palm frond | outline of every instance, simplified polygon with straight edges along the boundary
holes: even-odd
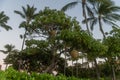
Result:
[[[105,18],[114,22],[119,21],[120,19],[120,15],[115,13],[111,14],[109,14],[104,16],[103,18]]]
[[[10,44],[7,44],[3,47],[8,48],[14,48],[16,47]]]
[[[25,15],[19,11],[15,11],[17,10],[13,11],[17,14],[18,14],[23,18],[25,18]]]
[[[3,13],[5,12],[1,12],[0,15],[0,23],[7,23],[7,22],[9,19],[10,18]]]
[[[93,17],[94,17],[94,14],[91,8],[87,5],[86,6],[87,11],[88,15],[88,16]]]
[[[120,26],[111,21],[111,23],[114,27],[118,27]]]
[[[26,8],[22,6],[23,13],[26,18],[27,10]]]
[[[62,8],[61,10],[63,11],[67,11],[67,10],[72,8],[76,6],[79,2],[78,1],[74,1],[74,2],[69,3]]]
[[[26,21],[23,21],[19,26],[19,28],[23,28],[27,27],[26,24],[27,24]]]
[[[13,51],[12,50],[16,47],[10,44],[7,44],[4,46],[7,52]]]
[[[118,6],[112,6],[114,5],[110,6],[109,8],[111,11],[112,12],[119,12],[120,11],[120,7]]]
[[[7,54],[7,52],[3,50],[0,50],[0,52],[5,53],[3,54]]]
[[[27,7],[23,7],[22,5],[22,10],[24,11],[20,12],[22,11],[13,11],[18,14],[24,19],[26,19],[26,22],[30,23],[28,22],[31,21],[37,14],[35,12],[37,8],[36,8],[33,6],[31,6],[27,5]]]
[[[96,25],[98,21],[97,18],[94,18],[93,21],[90,21],[90,28],[93,32],[94,26],[95,25]]]
[[[120,19],[120,15],[115,13],[111,14],[109,16],[116,21],[119,21]]]
[[[35,11],[38,9],[33,6],[32,7],[28,6],[27,11],[26,17],[29,17],[29,19],[32,19],[36,16]]]
[[[102,20],[109,25],[115,26],[118,27],[120,27],[112,21],[106,18],[103,18]]]
[[[95,18],[93,17],[89,18],[87,18],[88,23],[89,22],[93,20]],[[82,19],[82,23],[85,24],[86,22],[85,18],[83,21]]]
[[[4,29],[8,31],[8,30],[12,30],[12,28],[10,26],[3,23],[4,24],[0,24],[0,26],[4,28]]]
[[[6,30],[8,30],[6,31],[13,29],[11,27],[7,25],[7,21],[9,20],[9,17],[4,14],[4,12],[1,12],[0,15],[0,26]]]
[[[107,0],[89,0],[87,1],[91,4],[102,3],[109,1]]]

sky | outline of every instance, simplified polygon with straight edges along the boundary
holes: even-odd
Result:
[[[14,10],[22,11],[22,6],[26,7],[27,3],[28,4],[37,8],[37,11],[43,10],[46,7],[50,7],[50,9],[56,9],[60,10],[64,5],[72,1],[75,1],[73,0],[0,0],[0,12],[3,11],[4,11],[7,16],[9,16],[10,20],[8,21],[8,25],[9,25],[14,29],[10,31],[5,31],[4,29],[0,28],[0,50],[3,49],[4,49],[4,45],[9,44],[15,45],[16,49],[21,49],[22,40],[20,39],[19,35],[24,33],[24,30],[23,29],[19,29],[18,27],[19,25],[23,20],[20,16],[14,13]],[[80,16],[82,11],[81,6],[82,5],[77,5],[76,7],[72,9],[67,11],[66,14],[73,17],[77,17],[78,22],[79,21],[81,20],[81,16]],[[98,29],[96,27],[94,33],[96,35],[93,35],[97,38],[100,38],[102,36]],[[0,64],[3,64],[3,61],[2,60],[6,57],[4,56],[7,56],[2,53],[0,53]],[[117,6],[118,5],[119,7],[120,3],[119,5],[119,0],[114,0]],[[105,28],[106,31],[110,29],[109,28]]]

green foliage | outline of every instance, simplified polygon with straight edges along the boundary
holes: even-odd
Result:
[[[11,67],[5,71],[0,71],[0,80],[89,80],[87,79],[78,79],[74,77],[68,77],[61,75],[55,76],[48,74],[42,74],[34,73],[34,72],[30,74],[29,74],[25,72],[19,72],[15,70]]]
[[[105,56],[110,57],[112,57],[110,58],[115,57],[120,55],[120,29],[115,27],[113,27],[113,30],[111,30],[108,36],[103,42],[103,44],[105,44],[108,48],[107,54],[109,54]]]
[[[5,72],[0,70],[0,80],[6,80],[5,73]]]
[[[34,14],[29,13],[32,11],[29,9],[33,9],[32,13],[33,12],[36,10],[34,7],[27,6],[28,10],[28,13],[27,10],[23,7],[24,14],[17,11],[15,11],[16,13],[21,15],[22,17],[26,19],[26,22],[21,23],[20,27],[21,26],[24,27],[26,29],[25,34],[24,36],[20,36],[24,38],[25,41],[26,35],[30,36],[37,35],[44,38],[43,40],[39,39],[34,39],[33,36],[31,40],[26,40],[26,48],[20,52],[20,56],[18,53],[18,52],[11,54],[5,59],[7,61],[6,62],[14,64],[12,65],[16,70],[20,66],[22,67],[19,69],[22,69],[27,72],[19,72],[11,69],[11,68],[5,71],[5,72],[6,73],[2,72],[6,79],[8,78],[10,80],[40,80],[67,80],[81,80],[79,79],[74,78],[76,77],[66,77],[62,75],[59,75],[55,77],[49,74],[41,74],[33,73],[31,72],[33,71],[41,73],[45,72],[50,73],[54,70],[58,72],[59,73],[64,73],[63,68],[66,68],[64,67],[65,59],[63,58],[61,58],[61,54],[67,53],[69,56],[69,52],[74,49],[80,52],[85,53],[87,58],[92,61],[97,58],[99,57],[103,57],[107,51],[113,56],[111,57],[115,57],[117,53],[118,54],[120,50],[120,46],[118,45],[120,42],[119,35],[114,32],[118,30],[116,29],[115,28],[105,40],[104,38],[103,44],[99,41],[95,39],[85,31],[81,29],[81,28],[78,21],[76,21],[76,18],[73,18],[73,19],[65,14],[64,12],[56,10],[52,10],[48,8],[46,8],[42,11],[40,11],[38,15],[33,17]],[[79,77],[89,78],[90,76],[95,77],[95,68],[88,69],[84,68],[83,70],[82,68],[78,71],[82,72],[77,74],[81,76]],[[71,76],[72,70],[71,68],[66,65],[66,67],[68,67],[65,75],[70,76]],[[10,52],[14,46],[10,46],[12,47],[8,50]],[[21,65],[18,63],[21,58]],[[74,74],[73,75],[75,76],[76,73],[75,72],[76,70],[73,71]],[[107,72],[108,71],[104,72],[104,71],[101,73],[109,73],[109,71]],[[106,69],[106,65],[105,68],[103,65],[103,70]],[[28,72],[32,73],[31,74],[28,75],[27,71]],[[45,70],[49,68],[50,70],[47,71]],[[25,27],[29,27],[29,31],[27,28]],[[6,48],[9,48],[9,46],[6,46]],[[74,66],[74,70],[76,67],[78,66]],[[88,79],[82,79],[85,80],[90,80]],[[29,25],[29,22],[31,20],[33,21],[31,21]],[[51,69],[49,66],[51,66],[52,65]],[[67,57],[71,58],[70,56]],[[81,71],[84,70],[83,72]]]
[[[7,25],[7,23],[9,19],[10,18],[3,13],[5,12],[0,12],[0,27],[1,27],[8,31],[8,30],[12,30],[12,28],[11,27]]]
[[[44,40],[37,40],[31,39],[33,40],[26,40],[26,46],[28,47],[32,47],[33,45],[33,47],[37,46],[39,48],[44,48],[48,47],[48,42]]]
[[[45,35],[49,36],[49,32],[53,31],[52,30],[56,31],[56,34],[60,34],[61,30],[65,30],[66,29],[70,30],[75,29],[79,30],[80,28],[78,20],[77,22],[76,19],[71,19],[71,17],[67,16],[64,12],[60,11],[53,9],[55,10],[48,9],[50,8],[45,8],[44,10],[39,12],[38,16],[35,17],[35,20],[32,25],[37,27],[31,27],[32,29],[36,31],[36,32],[40,34],[41,32],[44,36]]]
[[[26,24],[28,22],[29,23],[33,18],[34,20],[34,17],[38,14],[35,13],[36,9],[34,6],[27,5],[27,7],[26,8],[22,6],[22,8],[23,12],[15,10],[14,12],[19,15],[24,19],[26,19]],[[24,21],[20,24],[24,24],[25,22]],[[20,26],[20,28],[22,27],[26,27],[24,26]]]

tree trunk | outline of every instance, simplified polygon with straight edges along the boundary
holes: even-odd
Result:
[[[90,32],[87,19],[86,10],[85,11],[86,0],[82,0],[82,4],[83,16],[85,20],[87,30],[89,35],[90,35]]]
[[[97,78],[97,80],[100,80],[100,74],[99,67],[98,67],[96,59],[94,59],[95,66]]]
[[[74,68],[73,63],[73,59],[72,62],[72,77],[73,75],[73,66]]]
[[[113,59],[112,61],[111,58],[108,58],[108,61],[106,58],[105,60],[109,65],[111,68],[111,80],[116,80],[116,76],[115,71]]]
[[[66,51],[65,53],[65,59],[64,70],[64,75],[66,75]]]
[[[55,44],[52,48],[52,52],[53,56],[51,61],[51,65],[48,66],[44,72],[45,73],[51,73],[53,69],[54,69],[56,64],[57,64],[57,58],[56,60],[57,56],[56,55]]]
[[[116,80],[115,69],[114,70],[114,65],[111,65],[112,71],[112,80]]]
[[[24,47],[25,41],[27,31],[26,29],[23,39],[22,46],[21,51],[22,51]]]
[[[23,37],[23,38],[21,50],[22,51],[24,47],[25,41],[27,31],[26,29]],[[19,66],[18,70],[22,69],[21,68],[22,63],[21,65],[19,62]],[[18,60],[21,62],[22,62],[22,59]],[[21,54],[20,53],[20,55],[21,55]]]
[[[78,61],[76,59],[76,77],[78,77]]]
[[[65,59],[64,70],[64,75],[66,75],[66,62],[67,64],[66,57],[67,59],[66,54],[66,49],[67,51],[66,46],[65,44]]]
[[[56,64],[58,63],[54,61],[51,63],[51,66],[50,64],[44,72],[45,73],[52,73],[53,69],[54,69]]]
[[[1,64],[0,67],[0,71],[2,67],[2,66]]]
[[[6,64],[5,71],[8,67],[8,64]]]

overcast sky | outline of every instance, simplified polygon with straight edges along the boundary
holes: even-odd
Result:
[[[10,17],[10,21],[9,19],[8,24],[9,25],[14,29],[10,31],[8,31],[8,32],[1,28],[0,29],[0,49],[4,49],[4,45],[7,44],[11,44],[15,45],[18,50],[19,48],[20,50],[22,41],[19,37],[19,35],[24,33],[24,30],[22,29],[18,29],[18,27],[20,23],[23,19],[18,15],[14,13],[14,10],[18,10],[22,11],[22,8],[20,7],[25,6],[25,8],[27,4],[32,5],[30,6],[34,5],[34,7],[36,7],[38,11],[41,10],[43,10],[46,6],[51,8],[52,9],[61,9],[62,7],[63,6],[68,3],[72,1],[75,1],[73,0],[0,0],[0,11],[4,11],[6,15]],[[80,5],[76,6],[76,7],[72,9],[67,11],[66,14],[68,14],[68,15],[73,17],[77,17],[77,20],[80,21],[81,19],[81,5]],[[101,37],[101,33],[97,30],[99,29],[95,29],[95,35],[96,33],[95,37],[97,38]],[[0,55],[0,64],[4,63],[2,61],[2,60],[5,56],[5,54],[4,56],[1,52]],[[119,0],[113,0],[115,1],[118,6],[119,4]],[[109,28],[106,28],[106,30],[109,30]]]

